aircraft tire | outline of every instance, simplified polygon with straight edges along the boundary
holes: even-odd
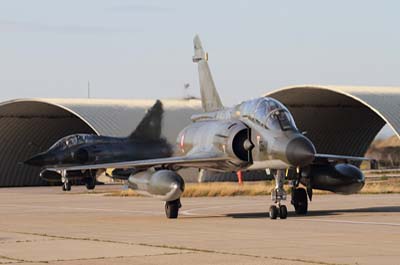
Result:
[[[270,219],[277,219],[279,213],[278,208],[277,206],[273,205],[271,205],[269,209],[269,215]]]
[[[180,206],[180,200],[178,199],[174,201],[167,201],[165,204],[165,211],[167,218],[172,219],[176,219],[178,216],[178,214]]]
[[[94,179],[90,179],[90,178],[86,180],[85,185],[87,190],[94,190],[96,185],[96,180]]]
[[[293,195],[292,202],[295,209],[295,213],[299,215],[306,215],[308,211],[308,200],[306,190],[303,188],[298,188],[293,191]]]
[[[287,207],[285,205],[281,205],[279,208],[279,213],[280,219],[286,219],[288,214]]]
[[[95,188],[95,184],[85,184],[87,190],[94,190]]]

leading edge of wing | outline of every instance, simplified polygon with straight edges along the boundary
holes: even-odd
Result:
[[[122,162],[109,163],[86,165],[67,167],[60,167],[48,168],[48,170],[52,170],[56,171],[63,170],[71,171],[75,170],[77,171],[82,170],[98,169],[117,168],[121,169],[134,168],[149,168],[154,166],[171,165],[179,165],[184,166],[190,165],[203,164],[209,162],[225,161],[228,158],[226,157],[217,156],[213,154],[206,153],[193,156],[182,156],[162,158],[143,160],[130,161]]]

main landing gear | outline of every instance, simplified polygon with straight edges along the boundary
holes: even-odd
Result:
[[[287,208],[286,206],[281,204],[281,200],[286,200],[286,193],[284,189],[285,173],[283,170],[278,170],[276,174],[274,176],[276,184],[275,188],[272,192],[271,197],[272,201],[276,204],[270,206],[269,213],[269,217],[272,219],[277,219],[278,215],[281,219],[286,219],[287,217]]]
[[[62,185],[62,190],[65,191],[70,191],[71,190],[71,186],[72,186],[70,182],[66,181],[68,182],[64,182]]]
[[[303,188],[299,188],[295,186],[293,186],[291,196],[291,203],[294,207],[295,209],[295,213],[299,215],[306,215],[308,211],[308,202],[307,193],[305,189]]]
[[[72,186],[67,176],[67,172],[66,170],[62,170],[61,173],[62,189],[64,191],[69,191],[71,190],[71,186]]]
[[[179,207],[180,209],[182,205],[181,204],[180,199],[176,199],[178,200],[171,201],[167,201],[165,204],[165,211],[167,218],[171,219],[175,219],[178,217]]]
[[[301,175],[301,169],[297,169],[297,178],[293,180],[292,181],[291,199],[291,203],[294,207],[295,209],[295,213],[299,215],[306,215],[308,211],[308,196],[310,200],[311,202],[312,196],[312,189],[311,185],[310,180],[309,178],[306,178],[306,182],[307,190],[303,188],[299,188],[300,181]]]
[[[85,185],[88,191],[89,190],[94,190],[96,185],[96,179],[94,178],[88,178],[87,180],[86,178]]]
[[[96,178],[95,174],[93,175],[92,171],[89,171],[88,175],[89,175],[85,180],[85,185],[88,191],[89,190],[94,190],[96,185]]]

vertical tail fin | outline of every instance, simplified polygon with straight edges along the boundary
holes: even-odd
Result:
[[[157,100],[155,104],[149,109],[135,130],[128,138],[137,138],[145,140],[159,140],[161,137],[162,124],[163,112],[163,107],[161,101]]]
[[[222,109],[223,107],[221,100],[215,86],[208,64],[208,56],[206,52],[204,52],[200,39],[198,35],[196,35],[193,40],[194,46],[194,51],[193,62],[198,64],[199,77],[200,85],[201,97],[203,110],[206,112],[214,111]]]

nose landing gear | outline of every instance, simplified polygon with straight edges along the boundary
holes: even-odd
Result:
[[[285,189],[284,191],[285,172],[282,170],[278,170],[274,176],[276,184],[275,188],[272,192],[271,194],[271,198],[275,205],[271,205],[269,211],[269,215],[270,219],[277,219],[278,215],[281,219],[286,219],[288,214],[286,206],[281,204],[281,200],[286,200],[286,196],[287,196]]]
[[[277,219],[278,215],[280,218],[281,219],[286,219],[287,217],[287,207],[284,205],[280,205],[279,207],[275,205],[271,205],[269,211],[269,212],[270,219]]]

